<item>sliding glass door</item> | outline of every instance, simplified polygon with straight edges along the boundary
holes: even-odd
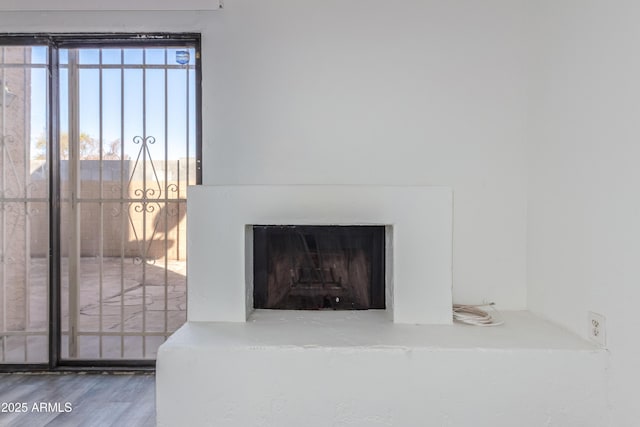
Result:
[[[13,252],[13,264],[3,261],[0,276],[2,287],[3,318],[0,322],[3,347],[11,348],[0,362],[9,363],[81,364],[85,361],[112,363],[154,360],[158,346],[186,320],[186,187],[200,182],[198,38],[190,37],[170,38],[143,42],[138,39],[50,38],[47,46],[6,48],[27,51],[19,68],[4,60],[5,68],[22,70],[24,78],[10,81],[23,83],[24,89],[7,90],[15,99],[0,106],[19,107],[23,121],[9,120],[18,138],[3,139],[15,145],[21,156],[20,182],[8,174],[10,157],[3,154],[0,188],[21,188],[19,198],[6,190],[0,194],[0,235],[21,235],[23,243],[12,237],[3,241],[2,254]],[[9,218],[19,224],[11,229]],[[54,192],[48,197],[49,186]]]

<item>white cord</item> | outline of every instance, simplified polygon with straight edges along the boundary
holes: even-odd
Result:
[[[496,326],[501,325],[505,322],[502,320],[497,320],[490,314],[486,311],[479,308],[487,306],[491,307],[494,312],[499,313],[493,307],[495,303],[494,302],[486,304],[471,305],[457,304],[453,304],[453,317],[454,321],[477,326]]]

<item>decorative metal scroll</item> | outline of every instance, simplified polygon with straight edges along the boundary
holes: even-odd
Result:
[[[132,260],[137,264],[146,263],[155,265],[155,260],[148,257],[149,252],[158,232],[163,210],[162,204],[167,200],[167,193],[178,193],[178,186],[174,184],[167,185],[164,194],[149,147],[157,142],[154,136],[143,137],[137,136],[133,138],[133,143],[140,146],[134,165],[131,172],[127,188],[129,193],[137,200],[129,205],[128,219],[140,254]],[[146,227],[146,214],[157,212],[153,225],[151,236],[147,239],[145,234],[146,230],[140,231],[133,218],[131,209],[136,213],[144,215],[143,227]],[[134,178],[141,167],[143,188],[135,188]],[[174,217],[178,215],[178,209],[165,207],[166,217]],[[147,178],[148,172],[151,172],[149,181]]]

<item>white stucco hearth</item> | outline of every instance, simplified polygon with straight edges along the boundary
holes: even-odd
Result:
[[[541,425],[604,426],[604,392],[592,393],[604,389],[606,352],[526,312],[504,313],[506,325],[495,328],[479,328],[452,324],[451,309],[453,194],[449,188],[404,186],[201,186],[188,189],[188,276],[188,322],[160,347],[157,357],[157,425],[161,427],[203,426],[344,427],[441,425],[446,426],[492,425],[536,427]],[[253,310],[252,225],[384,225],[386,232],[385,270],[386,310],[346,311]]]
[[[209,426],[224,427],[308,427],[523,426],[600,427],[606,425],[606,379],[607,353],[572,334],[527,312],[503,312],[505,325],[494,328],[481,328],[464,325],[410,325],[393,323],[378,310],[332,312],[259,310],[252,314],[248,322],[188,322],[159,348],[157,374],[157,427]]]

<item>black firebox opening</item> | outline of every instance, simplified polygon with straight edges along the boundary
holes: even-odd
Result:
[[[313,310],[356,310],[385,308],[385,291],[384,287],[385,267],[385,226],[295,226],[255,225],[253,229],[254,243],[254,308],[262,309]]]

